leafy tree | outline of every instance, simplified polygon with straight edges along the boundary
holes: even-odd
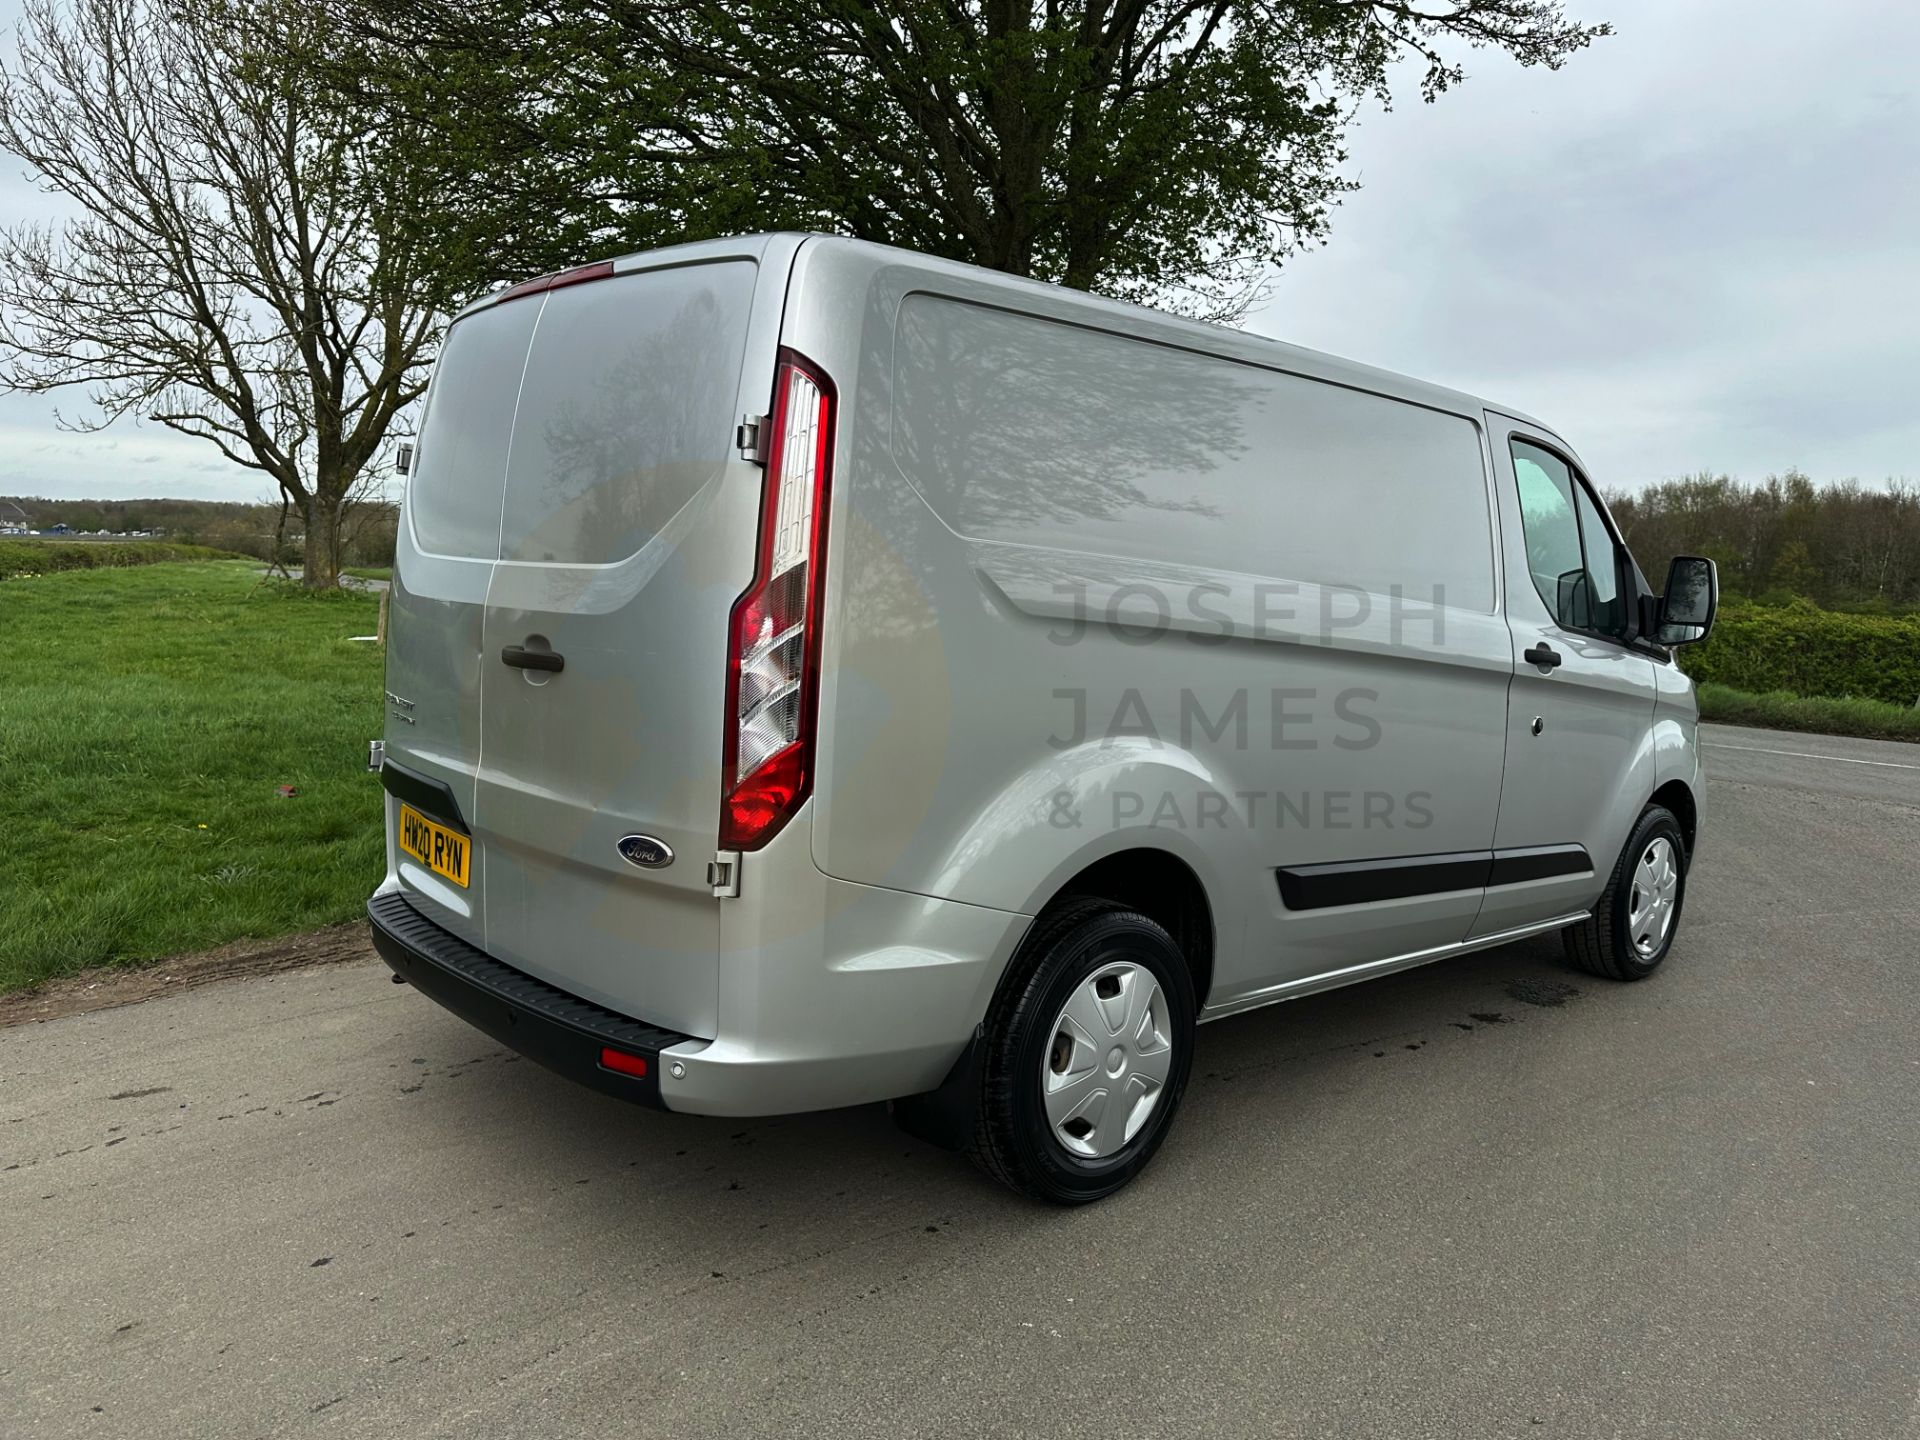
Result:
[[[332,587],[340,569],[341,521],[399,414],[420,395],[442,319],[420,299],[419,253],[366,143],[318,123],[328,116],[295,67],[263,63],[259,43],[271,38],[277,61],[324,38],[311,4],[254,0],[249,27],[233,27],[185,0],[28,0],[17,60],[0,68],[0,146],[25,159],[42,186],[68,200],[74,218],[56,226],[10,225],[0,229],[0,388],[37,392],[86,385],[94,408],[83,429],[132,414],[209,442],[232,460],[268,474],[303,520],[307,584]]]
[[[1387,101],[1394,62],[1413,57],[1429,101],[1464,78],[1454,47],[1488,47],[1554,69],[1610,27],[1572,22],[1556,0],[784,0],[326,0],[353,43],[322,67],[331,89],[407,142],[393,152],[411,166],[445,290],[455,297],[612,251],[768,228],[823,229],[1223,319],[1243,313],[1270,267],[1327,232],[1330,210],[1354,183],[1341,175],[1346,128],[1362,99]]]

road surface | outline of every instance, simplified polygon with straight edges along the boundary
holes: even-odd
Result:
[[[0,1435],[12,1436],[865,1436],[1848,1437],[1920,1435],[1920,747],[1709,728],[1710,823],[1674,956],[1653,982],[1619,987],[1567,970],[1549,938],[1207,1026],[1182,1122],[1147,1176],[1118,1198],[1075,1213],[1033,1207],[893,1130],[879,1108],[758,1123],[629,1110],[517,1060],[368,963],[222,985],[149,1004],[0,1031]]]

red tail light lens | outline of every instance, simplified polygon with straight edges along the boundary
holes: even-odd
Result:
[[[768,842],[808,797],[812,778],[812,745],[818,698],[821,602],[834,403],[832,385],[817,368],[791,352],[783,352],[776,375],[757,562],[754,583],[735,605],[731,614],[721,849],[752,850]]]

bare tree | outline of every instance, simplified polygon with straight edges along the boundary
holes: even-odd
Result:
[[[305,521],[305,583],[322,588],[338,583],[341,514],[402,411],[421,394],[443,318],[419,304],[418,251],[398,222],[404,202],[383,188],[366,139],[331,128],[289,67],[260,59],[317,43],[313,7],[263,0],[246,28],[222,24],[211,8],[175,0],[27,0],[16,62],[0,66],[0,144],[26,160],[42,187],[71,201],[76,216],[63,224],[0,227],[0,389],[40,392],[87,385],[92,409],[73,425],[93,429],[130,414],[209,441],[234,462],[266,472]]]
[[[1719,561],[1723,587],[1729,596],[1775,600],[1799,595],[1833,607],[1904,610],[1920,607],[1920,488],[1900,478],[1870,487],[1852,479],[1818,486],[1805,473],[1791,470],[1752,486],[1707,472],[1608,497],[1610,508],[1647,576],[1658,584],[1671,555],[1704,553]]]

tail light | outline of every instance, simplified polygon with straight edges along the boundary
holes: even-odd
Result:
[[[783,351],[775,382],[756,571],[752,585],[734,605],[731,616],[720,848],[750,851],[768,843],[810,794],[820,664],[820,619],[834,398],[830,381],[807,361]]]

